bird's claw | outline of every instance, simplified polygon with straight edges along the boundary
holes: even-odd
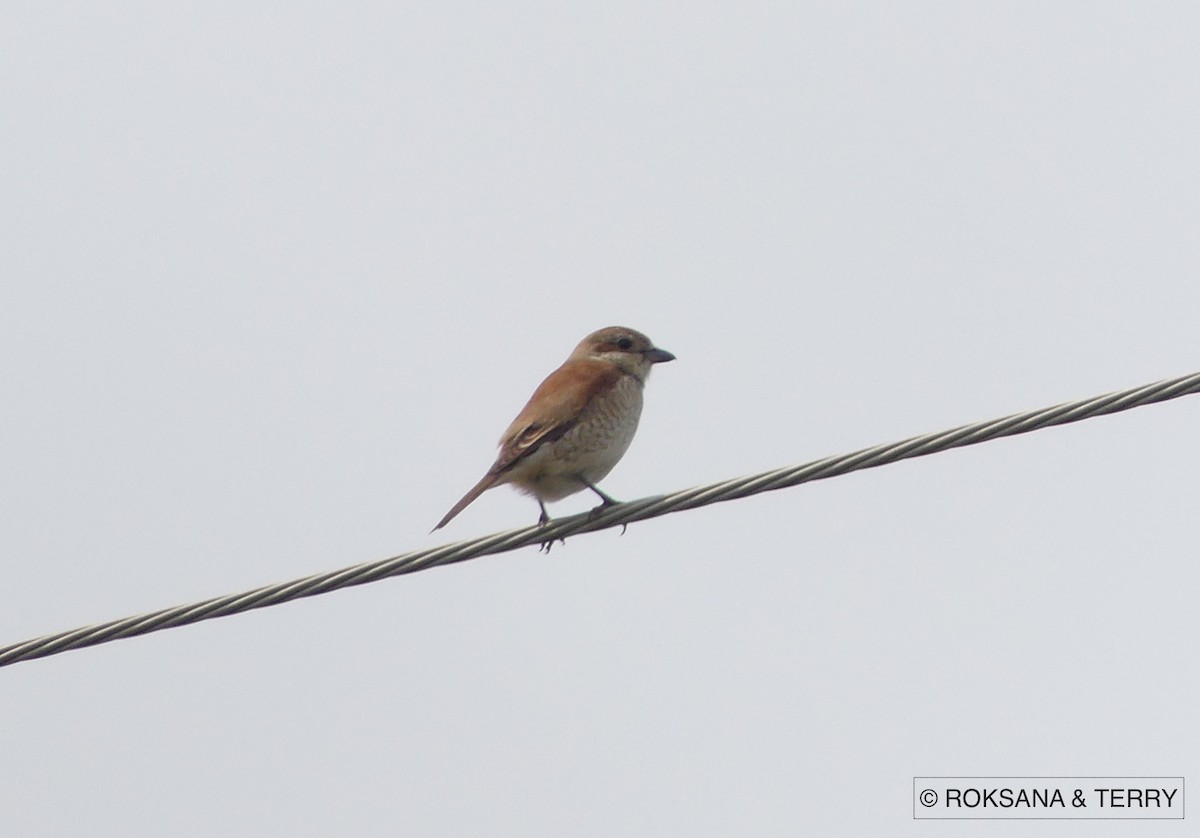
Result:
[[[553,544],[555,543],[556,539],[551,538],[550,540],[543,542],[539,545],[539,552],[543,552],[548,555],[551,551]],[[560,538],[556,540],[565,546],[565,538]]]

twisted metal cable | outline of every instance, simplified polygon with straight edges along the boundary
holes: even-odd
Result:
[[[1132,389],[938,432],[799,465],[672,493],[613,505],[597,511],[552,520],[546,527],[532,526],[365,563],[278,584],[46,636],[0,648],[0,666],[273,605],[404,574],[562,539],[570,535],[598,530],[831,477],[907,459],[1121,411],[1200,392],[1200,372]]]

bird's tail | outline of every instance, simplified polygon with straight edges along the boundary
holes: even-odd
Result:
[[[489,472],[459,500],[439,522],[431,532],[442,528],[485,491],[495,485],[499,479],[499,475]]]

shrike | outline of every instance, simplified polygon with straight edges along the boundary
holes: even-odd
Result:
[[[481,480],[460,499],[433,529],[441,529],[482,493],[495,486],[509,484],[536,499],[541,510],[539,525],[549,522],[545,502],[559,500],[587,488],[599,495],[602,507],[616,502],[596,486],[621,459],[635,435],[643,403],[642,389],[654,364],[674,360],[674,354],[655,347],[647,336],[626,327],[607,327],[585,337],[564,363],[541,383],[525,406],[500,439],[498,458]]]

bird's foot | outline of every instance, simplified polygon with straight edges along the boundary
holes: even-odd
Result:
[[[596,487],[589,484],[589,487],[601,497],[601,503],[589,511],[588,516],[588,520],[593,520],[601,514],[606,509],[611,506],[619,504],[619,502],[607,495],[599,491]],[[627,523],[622,523],[621,535],[624,535],[627,528]]]
[[[538,521],[538,525],[541,529],[545,527],[550,523],[550,518],[543,505]],[[544,552],[548,555],[556,539],[552,538],[539,544],[539,552]],[[565,539],[559,537],[558,541],[565,546]]]
[[[609,507],[620,504],[619,502],[605,495],[602,495],[602,502],[598,505],[590,510],[588,514],[588,520],[593,520],[601,514]],[[623,524],[623,530],[626,525]]]

